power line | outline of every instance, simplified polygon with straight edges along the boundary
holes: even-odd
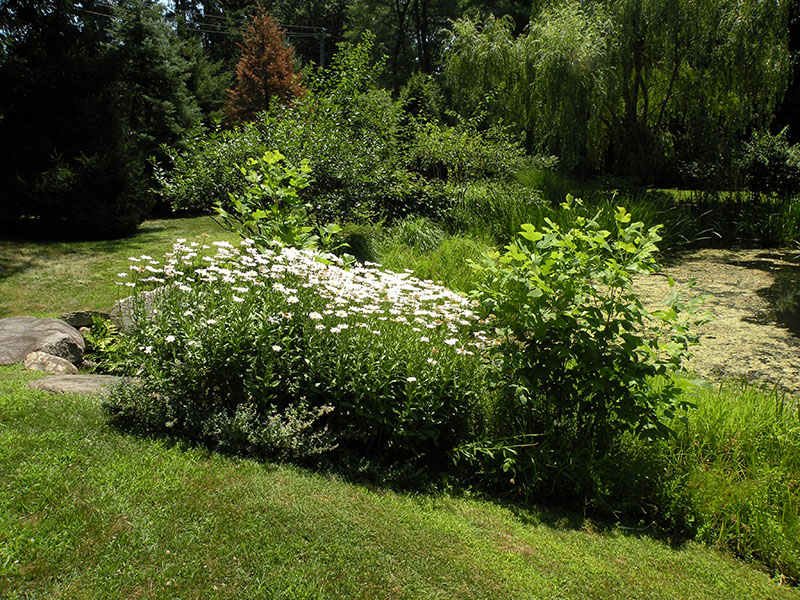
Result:
[[[324,27],[295,25],[288,25],[296,29],[303,29],[311,31],[289,31],[283,25],[279,25],[284,31],[285,37],[293,39],[300,38],[315,38],[319,40],[320,46],[320,65],[324,67],[324,44],[325,38],[333,37]],[[244,28],[207,22],[190,20],[185,23],[193,31],[210,35],[225,35],[237,37],[241,37],[244,32]],[[75,8],[79,12],[118,21],[121,18],[113,14],[99,12],[83,8]],[[115,8],[109,4],[98,3],[97,6],[111,9]],[[166,19],[175,22],[175,17],[162,16]],[[239,23],[246,24],[247,20],[243,20]],[[214,15],[206,15],[210,18]],[[224,17],[214,17],[219,19]]]
[[[248,24],[249,20],[244,17],[234,17],[206,14],[202,15],[203,20],[191,20],[190,23],[205,27],[230,29],[231,30],[242,31],[242,29],[231,25],[227,25],[229,23],[238,23],[244,25]],[[326,27],[317,26],[299,25],[278,23],[277,25],[284,30],[293,29],[301,29],[310,30],[313,32],[323,33],[327,31]],[[224,21],[226,25],[222,25],[215,23],[203,22],[207,19],[214,19]],[[95,5],[110,9],[115,9],[114,5],[99,2]],[[167,14],[163,15],[165,19],[174,21],[178,14],[174,13],[171,17]],[[101,16],[112,16],[110,15],[105,15],[84,9],[77,9],[91,14],[95,14]]]

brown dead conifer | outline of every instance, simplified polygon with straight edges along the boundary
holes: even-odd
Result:
[[[303,90],[299,83],[299,76],[294,70],[294,52],[292,47],[286,45],[283,31],[262,6],[248,25],[244,35],[244,41],[240,46],[242,54],[236,68],[236,86],[228,91],[229,97],[227,111],[230,123],[235,123],[253,120],[258,113],[268,109],[272,101],[285,102],[302,94]]]

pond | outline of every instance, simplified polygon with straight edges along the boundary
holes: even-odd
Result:
[[[736,250],[702,249],[671,257],[665,269],[673,278],[684,297],[705,297],[704,308],[713,316],[710,322],[696,329],[700,337],[700,345],[693,348],[693,357],[688,366],[690,370],[710,381],[744,378],[752,382],[777,387],[800,399],[800,251],[794,249],[778,250]],[[666,276],[637,278],[635,287],[646,305],[654,309],[670,292]]]
[[[770,270],[770,274],[774,279],[774,283],[769,287],[758,291],[758,294],[769,302],[769,315],[779,326],[787,329],[800,339],[800,263],[783,260],[784,262],[775,266]]]

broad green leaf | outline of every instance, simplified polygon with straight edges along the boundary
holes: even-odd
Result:
[[[522,224],[522,230],[519,235],[524,238],[534,243],[538,241],[544,237],[542,233],[536,231],[534,226],[530,224]]]

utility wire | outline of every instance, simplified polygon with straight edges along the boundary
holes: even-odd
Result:
[[[248,24],[248,19],[239,17],[229,17],[214,15],[207,15],[203,14],[203,19],[216,19],[225,22],[226,25],[206,22],[199,20],[191,20],[186,23],[203,27],[216,28],[237,31],[242,31],[244,29],[227,24],[232,22],[244,25]],[[289,29],[300,29],[311,30],[316,35],[323,34],[327,31],[325,27],[287,24],[278,23],[279,27],[285,30],[290,34]],[[78,10],[88,14],[113,18],[117,18],[112,15],[100,13],[83,8],[79,8]],[[95,6],[114,9],[114,5],[98,2]],[[173,13],[173,16],[164,15],[165,19],[175,21],[179,13]],[[299,35],[304,32],[298,32],[295,36]]]

